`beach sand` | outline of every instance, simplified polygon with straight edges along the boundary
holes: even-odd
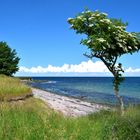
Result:
[[[63,113],[63,115],[68,116],[75,117],[82,116],[99,111],[104,109],[108,109],[108,107],[104,105],[94,103],[90,103],[85,101],[82,101],[82,100],[69,97],[59,95],[55,94],[42,90],[34,88],[32,88],[32,90],[34,97],[38,98],[42,100],[47,103],[49,107],[59,112]]]

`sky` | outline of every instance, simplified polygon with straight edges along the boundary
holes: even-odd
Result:
[[[16,50],[17,54],[21,59],[19,65],[19,72],[16,73],[17,76],[106,76],[110,75],[110,74],[104,65],[100,60],[96,59],[90,60],[83,55],[87,51],[87,47],[80,45],[80,40],[84,37],[76,34],[74,30],[70,30],[70,26],[67,22],[68,17],[73,17],[88,7],[91,11],[98,10],[107,13],[109,17],[116,18],[121,18],[125,23],[127,20],[128,24],[127,31],[133,32],[140,32],[140,19],[139,15],[140,11],[139,4],[140,6],[140,0],[75,0],[0,0],[0,16],[1,20],[0,25],[0,41],[6,41],[11,48]],[[130,76],[140,76],[140,53],[136,53],[132,55],[126,55],[122,56],[118,61],[122,63],[125,70],[125,75]]]

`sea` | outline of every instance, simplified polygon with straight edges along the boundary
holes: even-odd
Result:
[[[103,104],[112,105],[110,106],[118,105],[118,102],[115,96],[113,89],[113,85],[112,80],[113,82],[113,77],[32,77],[33,82],[30,83],[31,86],[38,88],[57,94],[71,97],[76,98],[90,102],[93,102]],[[140,77],[126,77],[124,82],[120,85],[120,90],[119,92],[122,97],[124,102],[126,106],[129,105],[133,104],[134,105],[140,104]]]

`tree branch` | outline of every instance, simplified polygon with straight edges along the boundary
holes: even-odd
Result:
[[[106,65],[110,72],[112,72],[113,75],[113,70],[111,68],[109,63],[105,61],[106,60],[102,57],[99,58],[104,62],[105,66]]]
[[[111,67],[112,67],[112,70],[115,65],[118,57],[116,56],[115,55],[115,61],[114,59],[113,63]]]

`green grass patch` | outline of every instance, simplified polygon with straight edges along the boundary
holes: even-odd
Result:
[[[131,106],[125,110],[124,116],[121,116],[119,112],[115,111],[102,111],[82,117],[74,118],[65,117],[61,114],[56,112],[48,107],[45,103],[37,99],[33,98],[29,98],[23,101],[13,102],[0,102],[0,140],[126,140],[140,140],[140,106],[135,107]],[[0,76],[0,100],[4,100],[13,97],[22,96],[27,94],[31,92],[31,89],[23,84],[21,82],[19,79],[4,76]]]
[[[22,83],[21,83],[20,79],[11,77],[8,77],[4,75],[0,75],[0,100],[2,101],[7,100],[11,98],[22,96],[24,96],[31,93],[31,89],[27,86]]]
[[[118,112],[114,111],[103,111],[83,117],[75,118],[64,117],[63,115],[55,112],[48,107],[42,101],[32,98],[26,99],[28,100],[12,103],[4,102],[0,104],[0,139],[5,140],[14,140],[12,139],[21,140],[125,140],[123,139],[132,140],[140,140],[140,106],[136,107],[131,107],[126,110],[123,117],[120,116]]]

